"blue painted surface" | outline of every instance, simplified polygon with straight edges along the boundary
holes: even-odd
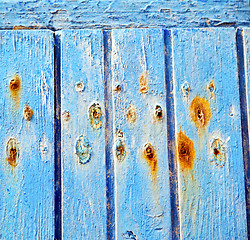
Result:
[[[104,96],[104,67],[103,34],[101,30],[67,30],[57,33],[61,35],[61,87],[62,131],[62,233],[63,239],[105,239],[107,234],[106,223],[107,219],[106,206],[106,193],[105,138],[105,119]],[[84,165],[77,155],[76,148],[77,141],[82,134],[89,141],[90,158]],[[99,128],[92,124],[89,118],[92,113],[95,120],[100,118],[102,123]],[[101,119],[97,112],[90,111],[90,107],[97,103],[101,109]]]
[[[95,0],[86,1],[78,0],[39,0],[35,1],[31,0],[20,0],[12,1],[6,0],[0,2],[0,28],[7,28],[11,29],[16,26],[57,29],[78,28],[108,28],[153,27],[200,27],[223,26],[249,26],[250,5],[248,0],[225,0],[221,1],[213,0],[204,0],[200,1],[192,0],[169,0],[171,1],[159,0],[154,1],[148,0],[143,1],[108,0],[97,1]]]
[[[114,170],[115,174],[116,228],[116,239],[172,239],[171,226],[170,191],[169,178],[168,150],[167,146],[166,101],[164,41],[164,37],[163,30],[157,29],[130,29],[128,30],[112,30],[112,47],[111,64],[112,72],[114,125],[113,130],[114,144],[113,153],[115,164]],[[150,160],[145,157],[145,148],[150,146],[154,148],[154,155],[152,150],[151,152],[152,156],[148,155],[151,160],[151,166],[149,163]],[[155,109],[157,105],[161,106],[163,111],[161,120],[155,116]],[[117,143],[122,141],[126,150],[117,147]],[[126,151],[126,158],[118,158]]]
[[[235,29],[210,29],[177,29],[172,31],[172,37],[174,65],[174,76],[176,119],[176,134],[181,130],[193,141],[196,156],[194,160],[193,167],[185,170],[179,164],[179,190],[180,206],[181,238],[186,239],[247,239],[245,190],[244,185],[244,172],[241,127],[241,119],[236,48]],[[208,101],[211,109],[211,118],[208,122],[207,126],[198,128],[191,119],[189,108],[193,99],[198,96],[204,98]],[[214,139],[219,139],[222,143],[225,159],[224,165],[219,167],[213,159],[215,151],[211,148]],[[182,87],[186,81],[189,86],[185,92]],[[214,91],[210,84],[212,80],[214,84]]]
[[[54,58],[53,47],[54,41],[52,32],[47,30],[37,31],[0,31],[0,53],[1,57],[0,66],[0,134],[1,149],[0,184],[1,193],[0,198],[0,239],[54,239],[54,167],[54,85],[53,68]],[[6,158],[6,144],[10,138],[15,138],[19,146],[19,151],[20,157],[17,162],[15,167],[10,165]],[[9,83],[17,75],[21,81],[21,90],[16,94],[11,94],[9,87]],[[23,113],[24,108],[27,103],[33,111],[33,115],[29,121],[25,120]]]

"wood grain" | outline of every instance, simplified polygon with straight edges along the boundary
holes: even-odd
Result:
[[[164,53],[164,42],[163,31],[159,29],[131,29],[127,30],[112,30],[112,48],[111,63],[112,73],[114,121],[113,129],[114,137],[114,148],[113,152],[115,164],[116,222],[116,239],[171,239],[171,232],[170,187],[169,182],[169,170],[167,142],[166,113],[166,93],[164,63],[165,58]]]
[[[106,235],[106,178],[105,155],[105,121],[104,98],[104,82],[103,35],[101,30],[66,30],[61,32],[61,61],[62,65],[61,74],[61,84],[62,88],[61,93],[62,123],[62,229],[62,234],[64,239],[104,239]],[[101,110],[101,123],[95,118],[90,118],[90,114],[93,104],[99,104],[97,111]],[[86,148],[84,148],[84,145],[76,147],[79,138],[84,139]],[[95,116],[99,114],[92,112]],[[79,155],[82,150],[83,155]]]
[[[176,120],[176,131],[178,143],[179,175],[179,181],[181,236],[184,239],[247,239],[245,191],[244,186],[244,172],[241,127],[241,119],[237,62],[235,30],[231,29],[220,29],[180,29],[172,31],[173,56],[174,60],[174,73]],[[187,168],[183,166],[183,158],[187,163],[192,161],[192,165]],[[193,146],[195,152],[192,156]]]
[[[0,66],[0,133],[1,151],[0,184],[1,193],[0,198],[0,239],[53,239],[54,235],[54,185],[53,181],[54,175],[54,89],[53,66],[54,59],[53,52],[53,45],[54,41],[52,32],[47,30],[38,30],[34,31],[0,31],[0,53],[1,57]],[[13,154],[12,158],[7,151],[7,142],[12,138],[17,143],[9,147]],[[27,103],[33,114],[25,118],[24,110]]]

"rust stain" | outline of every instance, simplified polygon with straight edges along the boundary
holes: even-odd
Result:
[[[140,88],[140,92],[144,94],[148,92],[149,88],[148,88],[147,73],[143,73],[140,77],[139,80]]]
[[[21,89],[21,80],[16,74],[10,82],[9,87],[11,95],[13,99],[16,103],[17,106],[19,106],[19,97]]]
[[[24,113],[24,118],[28,121],[30,121],[33,115],[33,111],[29,106],[27,103],[24,108],[23,115]]]
[[[213,94],[215,90],[215,86],[213,80],[212,80],[207,87],[207,88],[211,93],[212,94]]]
[[[208,123],[211,117],[211,113],[210,106],[209,102],[204,98],[198,96],[193,99],[189,108],[190,114],[191,117],[196,126],[200,129],[206,126]]]
[[[6,151],[7,158],[6,159],[12,167],[16,167],[18,163],[17,164],[17,160],[19,157],[19,151],[18,144],[15,138],[10,138],[7,144]]]
[[[15,26],[14,25],[13,30],[27,30],[31,29],[31,30],[35,29],[39,29],[39,27],[35,26],[25,27],[27,26],[17,25],[19,26]]]
[[[144,145],[144,150],[143,154],[144,158],[148,161],[147,162],[150,167],[151,174],[152,176],[153,182],[155,182],[157,178],[157,156],[154,148],[151,143],[148,143]]]
[[[193,162],[195,158],[195,152],[194,145],[192,140],[186,136],[186,133],[184,133],[180,130],[177,137],[177,151],[178,161],[182,170],[189,170],[193,168]]]
[[[128,107],[127,115],[126,115],[129,122],[131,123],[135,123],[135,122],[137,118],[136,110],[134,106],[132,105],[130,105],[129,109]]]

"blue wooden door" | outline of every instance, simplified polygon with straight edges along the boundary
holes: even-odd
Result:
[[[152,28],[140,29],[128,29],[98,30],[62,30],[55,33],[49,30],[19,31],[0,31],[0,78],[1,124],[2,162],[0,170],[1,195],[0,200],[0,239],[181,239],[246,239],[249,223],[249,101],[250,29],[217,28],[173,29]]]

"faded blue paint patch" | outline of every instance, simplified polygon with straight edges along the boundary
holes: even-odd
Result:
[[[90,161],[91,153],[91,149],[90,144],[88,140],[85,136],[81,135],[77,141],[76,144],[76,153],[79,159],[79,161],[81,164],[85,164],[89,162]]]
[[[65,0],[45,1],[47,0],[35,1],[23,0],[21,1],[13,0],[0,3],[0,28],[6,28],[11,29],[15,26],[33,27],[40,28],[49,28],[54,30],[70,28],[109,28],[146,27],[200,27],[223,26],[249,26],[249,16],[250,10],[249,1],[227,0],[222,1],[210,0],[191,1],[185,0],[181,1],[177,0],[166,1],[162,0],[158,1],[127,1],[123,0],[113,1],[106,0],[102,1],[83,1],[79,0],[71,1]]]

